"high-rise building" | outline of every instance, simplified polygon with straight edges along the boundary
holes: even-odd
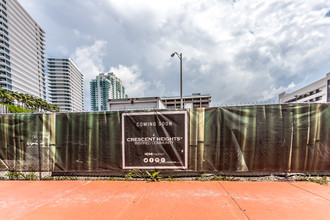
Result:
[[[125,93],[125,89],[120,79],[116,77],[114,73],[108,72],[110,73],[100,73],[96,78],[96,79],[91,80],[90,84],[91,106],[91,110],[94,111],[106,111],[107,109],[107,103],[108,99],[116,99],[127,98],[127,95]]]
[[[60,109],[60,111],[84,111],[83,92],[83,75],[74,62],[69,58],[48,58],[48,65],[49,91],[49,96],[50,102],[57,105]]]
[[[282,92],[284,93],[279,94],[279,103],[323,103],[330,102],[330,73],[327,73],[325,77],[304,87],[290,93]]]
[[[8,90],[15,91],[23,93],[27,93],[36,97],[46,99],[46,89],[45,60],[45,32],[24,9],[17,0],[0,0],[0,87],[4,88]]]

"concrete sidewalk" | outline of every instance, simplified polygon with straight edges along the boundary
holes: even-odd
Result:
[[[134,182],[116,181],[0,181],[0,219],[126,219],[330,219],[330,186],[307,182],[224,182],[220,181],[202,182],[197,181],[159,182],[150,182],[138,181]]]

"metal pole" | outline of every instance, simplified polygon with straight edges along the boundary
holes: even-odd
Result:
[[[180,108],[182,109],[184,108],[183,105],[182,89],[182,53],[178,54],[180,53],[175,52],[171,54],[171,57],[174,57],[176,55],[179,57],[180,61]]]
[[[182,89],[182,53],[180,53],[180,95],[181,109],[183,109],[183,104]]]
[[[41,142],[40,144],[41,140],[41,136],[42,134],[40,130],[38,128],[38,152],[39,168],[39,180],[42,180],[42,176],[41,172],[42,166],[41,162],[42,164],[41,159],[42,161],[41,152]]]

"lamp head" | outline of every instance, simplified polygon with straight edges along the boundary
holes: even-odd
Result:
[[[171,57],[174,57],[175,53],[175,52],[171,54]]]

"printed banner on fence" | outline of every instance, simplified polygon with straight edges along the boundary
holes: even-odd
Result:
[[[124,113],[122,115],[122,151],[123,169],[187,169],[188,142],[187,137],[187,111],[165,111],[163,112],[146,112]]]

